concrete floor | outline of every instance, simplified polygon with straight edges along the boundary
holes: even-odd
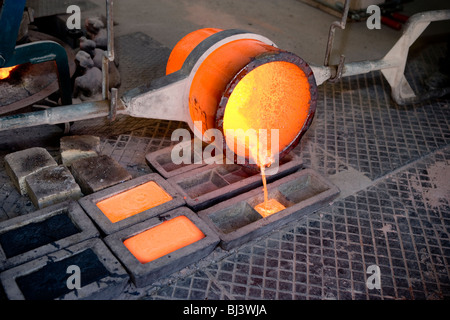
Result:
[[[305,164],[334,182],[342,190],[339,199],[306,219],[289,225],[230,252],[218,250],[198,263],[143,289],[128,286],[119,299],[273,299],[277,300],[292,299],[441,299],[450,297],[450,273],[449,213],[450,119],[448,98],[429,101],[409,107],[399,107],[390,100],[388,84],[378,71],[370,74],[348,78],[333,85],[326,83],[319,88],[318,110],[313,125],[294,152],[302,158]],[[297,54],[310,63],[319,65],[323,63],[329,27],[337,18],[296,0],[271,1],[265,0],[232,1],[188,0],[129,1],[115,1],[115,31],[123,79],[129,79],[121,85],[128,88],[149,81],[161,72],[170,49],[186,34],[202,27],[235,28],[245,29],[268,37],[280,47]],[[112,155],[135,176],[151,172],[144,161],[145,154],[170,145],[170,132],[184,124],[154,120],[120,118],[112,124],[98,119],[73,124],[72,134],[94,134],[101,137],[103,153]],[[346,30],[337,30],[331,63],[336,63],[341,52],[350,61],[382,58],[402,33],[382,25],[381,30],[368,30],[364,22],[347,24]],[[38,144],[56,154],[61,132],[53,127],[45,126],[1,134],[0,150],[2,154]],[[407,73],[414,81],[414,88],[420,87],[420,81],[436,68],[426,68],[445,54],[442,43],[423,54],[415,55]],[[14,195],[5,180],[0,195],[9,193],[0,216],[2,220],[34,210],[26,200]],[[148,74],[134,73],[126,65],[143,56],[141,63],[156,61],[153,55],[161,51],[159,70]],[[450,8],[444,1],[414,1],[405,5],[404,13],[411,14],[425,10]],[[381,266],[382,290],[370,290],[365,285],[367,267],[373,264]],[[425,39],[446,36],[450,25],[446,22],[433,24],[427,31]],[[104,0],[89,0],[99,7],[82,13],[85,18],[104,13]],[[132,52],[136,47],[127,47],[128,43],[139,43],[142,39],[142,52]]]

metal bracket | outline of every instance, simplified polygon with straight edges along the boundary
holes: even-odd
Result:
[[[111,91],[110,107],[109,118],[110,121],[114,121],[116,119],[117,111],[117,106],[119,97],[118,96],[118,89],[116,88],[112,88]]]
[[[410,46],[415,42],[431,22],[446,20],[450,20],[450,10],[435,10],[416,14],[410,17],[402,35],[397,42],[383,58],[378,60],[367,60],[348,63],[344,63],[344,56],[342,55],[338,66],[328,66],[329,58],[333,42],[334,34],[334,29],[339,26],[345,25],[344,21],[333,23],[330,32],[324,66],[318,66],[310,65],[315,77],[317,86],[327,81],[334,82],[344,77],[362,74],[374,71],[380,70],[391,87],[391,97],[398,105],[406,105],[422,101],[426,99],[439,97],[450,92],[450,88],[427,92],[416,95],[408,83],[404,75],[404,72]]]
[[[404,75],[404,72],[410,47],[428,26],[433,21],[450,20],[450,10],[438,10],[426,12],[416,14],[409,18],[407,26],[404,31],[402,36],[386,55],[382,60],[395,62],[395,67],[382,69],[381,71],[391,87],[391,95],[394,101],[401,105],[411,104],[435,97],[439,97],[446,93],[450,89],[444,90],[439,90],[427,92],[416,95],[408,83]]]
[[[324,62],[324,66],[329,66],[329,62],[334,41],[335,29],[339,28],[343,30],[345,29],[347,19],[349,10],[350,0],[346,0],[345,3],[342,16],[341,21],[335,21],[331,24],[329,32],[325,57]],[[336,74],[328,79],[329,82],[334,82],[338,81],[341,77],[345,61],[345,56],[341,54],[339,63],[337,67]]]
[[[114,41],[113,18],[113,0],[106,0],[107,29],[107,49],[104,53],[102,60],[102,97],[105,101],[110,98],[109,87],[109,64],[114,61],[115,56],[114,55]]]

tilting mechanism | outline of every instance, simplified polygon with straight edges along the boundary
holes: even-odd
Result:
[[[401,37],[386,55],[382,58],[378,60],[369,60],[349,63],[345,63],[345,57],[341,54],[338,66],[330,66],[329,61],[333,44],[335,29],[338,28],[345,29],[350,0],[346,0],[343,13],[342,20],[333,22],[330,29],[325,59],[324,66],[311,66],[314,73],[317,85],[319,85],[326,81],[334,82],[344,77],[362,74],[373,71],[380,70],[388,82],[391,88],[391,97],[398,105],[406,105],[418,102],[426,99],[439,97],[446,93],[450,92],[450,90],[438,90],[424,93],[416,94],[409,85],[404,75],[409,49],[412,45],[428,26],[432,22],[446,20],[450,20],[450,10],[442,10],[430,11],[416,14],[410,17]]]
[[[336,28],[345,28],[349,5],[349,0],[345,4],[342,20],[331,25],[324,65],[316,66],[309,64],[294,54],[281,50],[270,40],[260,35],[240,30],[202,29],[186,38],[191,40],[190,49],[184,55],[177,69],[154,81],[149,86],[134,88],[119,98],[117,88],[109,90],[108,67],[110,62],[114,60],[113,27],[112,18],[113,0],[106,0],[107,12],[108,48],[103,59],[103,100],[76,104],[69,104],[40,111],[13,115],[0,118],[0,130],[6,130],[48,124],[57,124],[101,117],[107,117],[113,121],[119,113],[136,117],[183,121],[188,123],[192,130],[202,133],[207,129],[224,126],[224,111],[236,88],[241,87],[253,76],[256,80],[253,85],[271,87],[264,83],[260,83],[264,77],[251,72],[263,66],[279,79],[287,77],[296,81],[301,78],[297,73],[303,74],[307,80],[295,91],[289,85],[276,89],[286,90],[286,94],[280,94],[278,102],[271,94],[258,93],[262,96],[252,96],[252,92],[247,92],[249,101],[269,101],[276,104],[282,102],[296,103],[300,111],[297,127],[291,126],[291,135],[285,142],[285,152],[293,147],[308,128],[313,118],[317,97],[316,87],[327,81],[336,81],[344,77],[380,70],[390,85],[392,99],[398,104],[403,105],[413,103],[425,98],[438,96],[440,92],[431,92],[424,95],[417,96],[409,85],[404,75],[409,48],[428,26],[431,22],[450,19],[450,10],[431,11],[417,14],[410,18],[402,36],[386,55],[378,60],[345,63],[345,58],[342,54],[339,65],[328,65]],[[212,66],[227,76],[223,83],[206,71]],[[204,128],[200,130],[193,125],[197,121],[204,123]],[[292,92],[301,91],[301,96],[292,98]],[[237,42],[240,46],[239,50],[232,51]],[[246,53],[242,55],[238,54],[242,48]],[[273,109],[274,115],[281,112]]]

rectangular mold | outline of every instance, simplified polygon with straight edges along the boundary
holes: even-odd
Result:
[[[186,204],[184,200],[169,183],[156,173],[152,173],[103,190],[87,196],[79,200],[80,205],[84,208],[86,212],[95,222],[104,234],[108,235],[132,225],[138,223],[155,216]],[[150,182],[154,182],[162,191],[168,195],[172,199],[145,210],[134,213],[125,218],[116,221],[102,211],[97,204],[116,196],[120,196],[140,187]],[[133,201],[127,201],[130,207],[141,203],[143,199],[137,199],[133,205]],[[144,190],[140,197],[151,197],[156,195],[152,191],[147,195]]]
[[[11,300],[60,300],[93,299],[107,300],[117,297],[123,290],[129,280],[129,276],[104,243],[99,238],[93,238],[49,254],[0,273],[0,279],[3,285],[7,298]],[[72,273],[67,271],[69,266],[79,266],[81,289],[69,289],[67,285],[68,279]]]
[[[199,212],[199,217],[207,223],[219,236],[221,240],[220,245],[224,250],[229,250],[256,238],[291,221],[298,220],[326,205],[339,194],[339,189],[330,182],[311,169],[304,169],[268,184],[268,199],[273,198],[287,208],[264,218],[253,208],[264,201],[263,191],[258,188]]]
[[[0,223],[0,271],[8,269],[68,246],[91,238],[99,236],[99,232],[77,202],[73,201],[67,201],[31,213],[13,218]]]
[[[149,165],[163,177],[167,179],[174,176],[205,166],[207,164],[202,157],[204,147],[208,144],[202,143],[202,153],[200,154],[193,146],[195,140],[192,140],[188,142],[183,142],[177,145],[191,144],[191,154],[190,163],[185,163],[175,164],[172,160],[171,154],[174,146],[169,147],[146,154],[146,159]],[[195,163],[196,158],[202,159],[201,163]]]
[[[254,172],[242,166],[235,164],[215,164],[206,166],[169,178],[168,181],[186,201],[187,205],[195,211],[202,210],[217,203],[231,198],[241,193],[249,191],[262,185],[262,179],[259,172]],[[277,172],[271,175],[266,176],[267,182],[273,181],[294,172],[302,167],[302,163],[299,157],[292,153],[282,159]]]
[[[196,262],[212,252],[219,242],[219,238],[196,214],[186,207],[181,207],[176,209],[108,236],[105,238],[105,242],[122,263],[129,272],[132,280],[137,287],[143,287],[149,285],[158,279],[169,275],[191,264]],[[146,263],[141,263],[138,259],[128,248],[123,242],[128,239],[141,234],[158,227],[165,221],[169,221],[182,216],[184,216],[188,219],[204,234],[203,238],[188,245],[178,249]]]

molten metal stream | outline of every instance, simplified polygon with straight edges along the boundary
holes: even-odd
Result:
[[[189,114],[193,123],[201,123],[199,130],[203,135],[209,129],[219,128],[225,136],[224,149],[228,148],[236,155],[235,159],[253,160],[249,164],[255,164],[260,168],[264,187],[264,202],[256,207],[264,217],[286,208],[275,199],[268,199],[265,169],[273,163],[276,155],[283,155],[296,145],[312,119],[315,106],[313,97],[314,83],[310,78],[311,70],[299,57],[259,40],[243,37],[223,44],[214,49],[201,63],[195,73],[189,91]],[[166,75],[180,70],[191,53],[202,41],[223,30],[212,28],[207,28],[192,32],[179,41],[170,55],[166,70]]]
[[[270,215],[285,209],[285,207],[275,199],[268,199],[268,191],[266,178],[265,171],[265,167],[271,165],[274,161],[273,155],[269,153],[269,157],[267,154],[268,151],[266,139],[258,139],[261,137],[253,137],[257,142],[257,146],[253,146],[250,142],[252,141],[252,138],[249,139],[249,144],[245,144],[249,146],[249,155],[257,164],[260,167],[263,184],[264,202],[259,204],[255,206],[255,210],[264,218]]]
[[[273,164],[275,154],[288,147],[300,132],[308,116],[308,109],[303,106],[308,105],[310,97],[308,80],[303,71],[295,65],[284,61],[278,61],[265,64],[251,71],[237,84],[228,100],[224,115],[223,127],[226,137],[228,129],[235,133],[234,139],[227,139],[227,144],[237,155],[245,157],[247,154],[260,168],[263,182],[264,202],[254,207],[264,218],[286,208],[274,198],[269,200],[265,172],[265,168]],[[278,146],[273,145],[272,134],[272,129],[279,130]],[[267,132],[265,139],[261,136],[261,132]]]
[[[303,106],[308,104],[309,96],[309,86],[307,78],[300,68],[291,63],[278,61],[265,64],[251,71],[237,84],[228,100],[224,115],[223,127],[226,135],[228,129],[235,133],[234,141],[229,138],[231,144],[230,148],[237,154],[244,157],[248,155],[260,168],[263,182],[264,194],[264,202],[254,208],[264,217],[284,209],[284,206],[274,199],[269,199],[265,174],[265,168],[273,163],[275,154],[286,148],[296,138],[308,116],[308,109]],[[272,136],[272,129],[278,130],[279,141],[273,141]],[[265,138],[260,132],[266,132]]]
[[[268,199],[268,195],[267,184],[265,174],[265,169],[264,165],[261,165],[261,172],[263,184],[264,194],[264,204],[267,208]]]
[[[259,204],[255,206],[255,210],[262,216],[265,218],[266,217],[285,209],[285,206],[278,202],[276,199],[272,198],[273,199],[268,199],[268,192],[265,174],[265,168],[263,164],[259,167],[261,168],[261,172],[263,184],[264,198],[264,202]]]

